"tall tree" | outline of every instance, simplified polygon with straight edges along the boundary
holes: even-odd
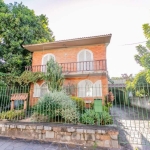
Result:
[[[146,47],[145,47],[141,45],[140,45],[136,47],[138,53],[139,54],[135,55],[135,58],[136,62],[146,69],[150,69],[150,24],[144,24],[143,27],[144,34],[147,40],[146,45]]]
[[[147,48],[141,45],[138,45],[136,48],[136,49],[138,53],[139,54],[137,54],[134,56],[135,60],[139,65],[144,67],[142,62],[142,58],[146,55],[150,53],[149,52]]]
[[[16,75],[20,75],[24,70],[25,65],[31,65],[31,53],[25,49],[24,50],[23,45],[28,44],[34,44],[38,43],[54,41],[54,38],[53,33],[49,27],[48,26],[48,18],[44,15],[43,14],[39,15],[40,16],[35,15],[34,11],[25,6],[21,3],[16,3],[5,4],[3,0],[0,0],[0,72],[8,73],[12,73]]]

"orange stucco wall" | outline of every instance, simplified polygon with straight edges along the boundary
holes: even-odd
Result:
[[[37,51],[33,53],[32,60],[32,66],[41,65],[42,65],[42,57],[46,54],[50,53],[54,55],[55,55],[56,60],[59,64],[60,63],[77,62],[77,54],[82,50],[87,49],[91,51],[92,51],[93,55],[93,59],[95,60],[99,60],[106,59],[106,46],[103,44],[99,45],[85,46],[79,47],[75,47],[59,49],[45,50]],[[91,75],[86,75],[81,77],[77,76],[65,79],[64,84],[68,84],[68,83],[76,85],[82,80],[88,79],[89,80],[93,82],[93,83],[97,81],[97,80],[101,80],[103,89],[102,90],[102,97],[104,100],[104,96],[108,93],[108,80],[106,76],[106,75],[93,76]],[[38,98],[33,98],[33,85],[31,85],[30,98],[30,105],[33,105],[37,102]],[[45,81],[39,81],[38,84],[40,85]],[[84,100],[93,100],[93,98],[87,98]]]

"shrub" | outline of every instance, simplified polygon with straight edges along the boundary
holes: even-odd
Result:
[[[13,120],[19,120],[25,118],[25,112],[24,111],[10,110],[11,111],[3,112],[0,114],[0,119],[4,119]]]
[[[42,122],[48,122],[49,118],[48,120],[48,116],[46,116],[43,114],[41,115],[37,113],[34,113],[31,117],[32,122],[33,121]]]
[[[83,99],[78,97],[71,97],[72,100],[76,103],[77,109],[81,112],[83,112],[85,108],[85,103]]]
[[[47,83],[49,90],[53,92],[56,90],[57,91],[61,91],[62,89],[63,82],[64,78],[64,76],[62,72],[62,67],[55,61],[54,60],[52,57],[47,63],[47,68],[46,72],[45,72],[43,77],[44,79]]]
[[[100,114],[95,112],[93,109],[88,109],[90,110],[86,110],[85,112],[81,117],[81,123],[93,125],[99,122],[101,126],[102,125],[105,125],[112,124],[112,118],[109,114],[108,112],[104,111],[101,113]]]
[[[47,94],[41,98],[40,99],[36,105],[34,107],[34,111],[36,114],[45,116],[50,120],[57,117],[59,118],[60,117],[66,121],[64,122],[77,122],[79,119],[79,113],[77,109],[76,108],[76,103],[73,101],[72,101],[70,97],[66,95],[67,94],[63,91],[55,91],[53,92],[49,92],[51,93]]]

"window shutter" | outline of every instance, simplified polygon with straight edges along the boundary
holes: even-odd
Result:
[[[87,61],[85,65],[86,65],[86,70],[92,70],[92,65],[93,67],[91,60],[92,62],[92,54],[88,51],[87,50],[85,54],[85,58],[86,60],[84,61]]]
[[[46,72],[47,70],[47,66],[46,66],[48,61],[52,58],[55,60],[55,57],[51,54],[46,54],[48,55],[44,55],[42,59],[42,66],[43,64],[42,68],[42,72]]]
[[[34,85],[34,90],[33,97],[40,97],[40,87],[36,82]]]
[[[93,95],[94,97],[101,96],[102,96],[102,87],[101,80],[99,80],[95,82],[93,86]]]
[[[78,96],[81,97],[85,97],[85,81],[80,81],[80,83],[78,85]]]
[[[48,86],[45,82],[44,84],[42,84],[41,88],[39,89],[41,89],[40,93],[40,97],[44,96],[47,92],[48,94],[49,89],[48,91]]]
[[[46,72],[47,70],[47,65],[46,67],[49,57],[49,55],[45,55],[47,56],[44,56],[42,62],[43,60],[42,64],[43,62],[42,66],[43,64],[42,68],[42,72]]]
[[[85,92],[87,97],[92,97],[93,93],[92,89],[93,85],[91,81],[89,80],[85,80],[85,86],[86,92]]]
[[[88,51],[86,51],[85,55],[86,53],[86,61],[92,61],[92,57],[90,52]]]
[[[84,67],[83,69],[84,65],[85,57],[85,51],[84,51],[80,52],[80,53],[78,57],[78,71],[83,71]]]
[[[78,96],[81,97],[92,97],[93,92],[92,89],[93,83],[89,80],[83,80],[79,82],[78,87]]]

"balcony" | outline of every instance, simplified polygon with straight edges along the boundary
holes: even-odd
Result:
[[[64,75],[72,76],[73,75],[82,75],[91,74],[89,73],[93,74],[97,74],[106,73],[107,69],[106,60],[93,60],[95,61],[90,61],[76,62],[60,63],[58,64],[62,67],[62,71]],[[46,72],[47,68],[47,66],[45,65],[37,65],[35,66],[26,66],[25,69],[26,71],[39,72]]]

